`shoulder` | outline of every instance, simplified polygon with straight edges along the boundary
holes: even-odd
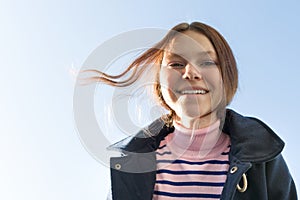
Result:
[[[232,110],[227,109],[226,116],[223,128],[223,132],[227,133],[231,139],[232,148],[232,152],[240,159],[244,161],[259,162],[263,162],[274,158],[281,153],[284,146],[284,142],[281,139],[270,127],[260,120],[256,118],[244,116]]]
[[[150,152],[156,149],[159,144],[159,143],[165,136],[174,131],[174,127],[167,127],[163,120],[160,118],[154,121],[147,126],[143,128],[138,132],[112,145],[107,148],[110,150],[115,150],[125,152],[133,152],[137,153],[144,152]]]

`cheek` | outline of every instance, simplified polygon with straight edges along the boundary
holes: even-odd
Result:
[[[159,78],[161,89],[162,94],[166,103],[171,107],[173,106],[169,105],[176,101],[177,98],[175,93],[178,82],[178,73],[170,70],[171,69],[162,69],[160,72]]]
[[[224,94],[225,90],[222,78],[221,79],[221,74],[216,81],[215,79],[215,85],[216,89],[220,94],[221,95],[223,96],[225,93]]]
[[[212,69],[214,70],[207,71],[202,75],[205,77],[205,81],[208,86],[211,89],[215,91],[222,91],[223,89],[223,83],[221,75],[218,69]]]
[[[215,88],[214,91],[215,89],[214,96],[214,102],[217,104],[219,104],[225,100],[226,100],[226,94],[222,78],[221,77],[217,80],[215,80],[214,85],[213,87]]]
[[[174,88],[175,85],[178,79],[178,77],[177,73],[172,72],[168,69],[161,69],[159,77],[159,80],[162,88],[166,89],[170,89]]]

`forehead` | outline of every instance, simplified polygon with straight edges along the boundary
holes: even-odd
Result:
[[[195,31],[194,31],[189,30],[182,33],[178,33],[171,41],[167,47],[166,50],[166,54],[169,55],[173,55],[175,54],[183,57],[196,56],[202,55],[202,56],[206,55],[211,56],[215,56],[216,53],[214,48],[212,44],[206,36],[202,34]]]

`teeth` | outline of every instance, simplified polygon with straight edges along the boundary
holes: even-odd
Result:
[[[205,94],[208,92],[204,90],[185,90],[180,92],[182,93],[180,94]]]

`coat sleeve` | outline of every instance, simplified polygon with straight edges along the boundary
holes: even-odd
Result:
[[[297,194],[295,184],[290,173],[286,163],[284,159],[280,153],[274,160],[273,160],[267,163],[266,165],[267,185],[268,199],[287,200],[297,200]]]

